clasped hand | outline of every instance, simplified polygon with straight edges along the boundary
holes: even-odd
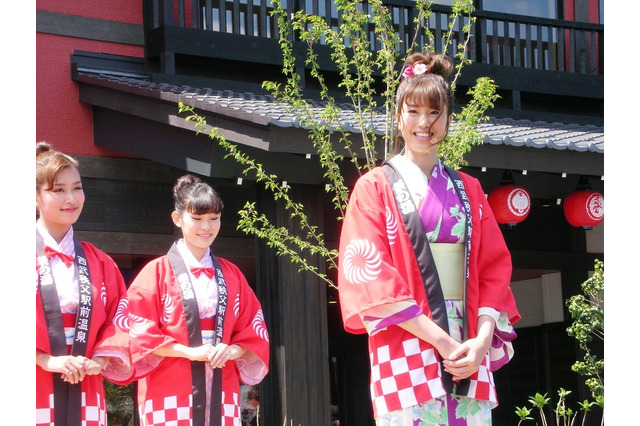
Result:
[[[227,361],[234,360],[238,358],[241,354],[238,345],[229,345],[222,343],[213,346],[210,342],[197,348],[195,348],[197,353],[192,358],[192,360],[201,361],[208,361],[213,368],[221,368],[225,366]]]
[[[102,370],[109,360],[98,356],[93,359],[82,356],[77,356],[67,355],[65,356],[51,356],[48,361],[47,370],[61,373],[62,380],[71,384],[76,384],[80,382],[88,375],[95,375],[100,374]]]
[[[444,369],[453,376],[454,380],[459,381],[469,377],[478,370],[488,350],[485,343],[482,339],[472,338],[462,343],[458,348],[451,352],[448,358],[443,360]]]

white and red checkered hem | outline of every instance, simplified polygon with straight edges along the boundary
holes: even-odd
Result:
[[[390,412],[418,405],[430,400],[447,395],[442,383],[439,362],[434,348],[430,347],[424,342],[414,337],[402,341],[398,344],[384,344],[370,350],[371,374],[370,390],[375,419]],[[493,375],[487,367],[490,362],[490,356],[486,354],[477,372],[471,376],[469,389],[465,396],[472,398],[488,401],[493,409],[497,405],[497,398]]]
[[[438,361],[433,348],[422,349],[419,338],[413,338],[404,341],[398,346],[384,345],[379,347],[370,352],[371,370],[371,394],[375,418],[388,412],[416,405],[420,403],[446,394],[441,381]]]
[[[140,422],[142,426],[191,426],[192,418],[192,394],[186,395],[175,395],[146,400],[143,404],[139,406],[140,414]],[[222,392],[222,426],[240,426],[239,394],[235,392]]]
[[[98,426],[107,425],[107,417],[106,402],[104,398],[100,393],[96,393],[88,398],[86,392],[82,392],[81,397],[81,412],[81,426]],[[49,406],[45,408],[36,408],[36,425],[41,425],[54,426],[55,415],[54,412],[54,394],[49,394]]]

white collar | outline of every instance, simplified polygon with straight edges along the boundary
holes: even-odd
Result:
[[[211,259],[210,252],[210,247],[206,252],[202,260],[202,263],[198,261],[195,257],[186,246],[183,238],[178,240],[177,245],[178,250],[184,261],[187,267],[213,267],[213,263]]]
[[[36,220],[36,227],[38,231],[39,231],[43,238],[44,245],[52,248],[66,254],[73,256],[75,255],[74,234],[72,225],[59,244],[58,244],[45,227],[40,220]]]

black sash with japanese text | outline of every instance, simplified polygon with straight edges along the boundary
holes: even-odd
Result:
[[[463,291],[463,330],[462,337],[463,341],[468,340],[468,327],[466,319],[467,315],[467,284],[469,276],[469,271],[471,244],[472,223],[471,208],[470,202],[465,190],[463,181],[457,171],[445,165],[445,169],[452,180],[466,216],[465,225],[465,258],[465,267]]]
[[[197,347],[203,344],[197,300],[186,265],[180,254],[175,242],[169,251],[167,256],[170,263],[180,289],[186,318],[189,341],[190,347]],[[191,361],[193,405],[193,425],[205,425],[206,395],[206,377],[204,362]],[[216,316],[214,336],[214,344],[216,345],[222,342],[224,319],[227,307],[227,288],[219,261],[213,254],[211,258],[216,274],[218,290],[218,306]],[[210,426],[220,426],[222,418],[222,373],[221,368],[213,369],[213,378],[211,394]]]
[[[390,163],[386,163],[382,166],[392,188],[398,209],[401,215],[414,250],[415,255],[421,274],[432,319],[436,324],[449,334],[448,320],[444,297],[434,259],[430,249],[429,242],[417,210],[407,186],[400,174]],[[463,339],[467,339],[466,324],[466,291],[468,275],[471,227],[470,205],[462,182],[458,173],[445,166],[446,170],[453,181],[466,213],[465,236],[465,268],[463,292]],[[469,380],[454,383],[450,374],[444,371],[441,364],[441,370],[443,385],[448,393],[455,393],[464,394],[469,385]]]
[[[68,352],[57,290],[48,258],[44,252],[44,244],[42,235],[36,229],[36,249],[38,269],[38,285],[48,329],[51,353],[52,356],[61,356],[68,355]],[[81,243],[74,237],[75,258],[74,263],[78,276],[79,303],[76,315],[75,329],[71,351],[72,356],[87,356],[87,343],[91,321],[93,302],[93,294],[88,263]],[[81,383],[71,385],[63,380],[59,374],[53,374],[55,420],[56,424],[73,426],[81,424],[82,403],[81,394]]]

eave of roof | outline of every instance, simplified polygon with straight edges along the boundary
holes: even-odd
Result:
[[[283,128],[296,128],[309,129],[313,126],[302,124],[299,115],[292,111],[291,106],[277,101],[273,96],[246,92],[176,85],[149,81],[142,76],[103,74],[97,73],[93,70],[79,70],[76,79],[98,85],[107,86],[129,92],[177,103],[181,102],[207,112],[240,119],[263,126],[271,125]],[[604,153],[604,127],[597,126],[557,123],[491,117],[477,127],[483,135],[486,144],[519,147],[544,148],[565,151]],[[337,105],[341,108],[340,121],[333,128],[352,133],[361,133],[353,105],[345,103]],[[387,132],[384,114],[380,113],[372,121],[371,128],[376,134],[383,135]],[[326,102],[313,100],[308,100],[309,106],[319,114],[326,106]],[[455,122],[451,128],[455,132]]]
[[[516,120],[505,118],[500,119],[490,118],[487,122],[481,123],[478,127],[479,131],[484,134],[486,143],[494,145],[524,146],[535,148],[548,148],[558,150],[570,150],[580,152],[604,153],[604,127],[558,123],[534,122],[526,120]]]

